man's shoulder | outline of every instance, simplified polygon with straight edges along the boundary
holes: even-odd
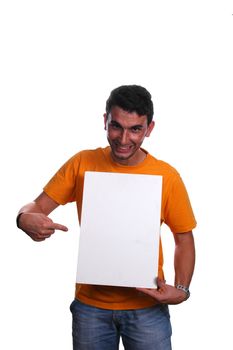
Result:
[[[106,148],[98,147],[100,148],[92,149],[85,149],[78,152],[71,157],[67,162],[75,165],[83,163],[86,164],[90,164],[96,163],[103,162],[105,158],[105,154]]]
[[[105,148],[99,147],[95,149],[88,149],[82,150],[77,154],[80,158],[85,159],[95,159],[101,157],[103,157],[105,152]]]
[[[162,175],[172,175],[176,176],[180,174],[179,173],[176,168],[167,162],[157,158],[150,154],[149,155],[150,165],[160,171]]]

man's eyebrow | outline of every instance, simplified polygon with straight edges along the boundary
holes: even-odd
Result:
[[[137,129],[135,128],[139,129],[142,129],[143,127],[143,125],[139,124],[135,124],[137,125],[133,125],[128,128],[131,129],[135,129],[133,128]],[[116,121],[115,120],[111,120],[110,124],[113,125],[118,126],[122,128],[122,125]]]
[[[113,120],[111,120],[110,123],[112,124],[119,125],[120,127],[120,125],[117,121]]]
[[[134,125],[129,128],[139,128],[137,129],[141,128],[139,129],[143,128],[143,125],[139,124],[138,125]]]

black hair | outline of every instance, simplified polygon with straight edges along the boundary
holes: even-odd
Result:
[[[111,93],[106,103],[106,111],[107,117],[111,110],[112,107],[117,106],[128,112],[135,112],[139,115],[147,115],[148,126],[152,121],[154,112],[153,107],[153,103],[151,98],[151,94],[143,87],[138,85],[123,85],[111,91]]]

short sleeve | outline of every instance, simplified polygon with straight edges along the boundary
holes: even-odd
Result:
[[[75,198],[76,180],[77,176],[76,176],[79,165],[80,160],[79,153],[67,161],[57,172],[46,185],[43,190],[49,196],[58,203],[63,205],[69,202],[75,201],[76,197]]]
[[[191,231],[192,229],[196,227],[196,222],[187,191],[183,182],[179,174],[177,174],[174,178],[169,192],[167,198],[164,211],[164,221],[169,227],[173,233],[179,233]]]

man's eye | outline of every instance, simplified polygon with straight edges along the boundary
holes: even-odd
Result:
[[[134,127],[131,129],[133,132],[137,132],[141,131],[141,128],[140,127]]]
[[[115,129],[119,129],[121,127],[119,125],[115,124],[111,124],[111,128]]]

